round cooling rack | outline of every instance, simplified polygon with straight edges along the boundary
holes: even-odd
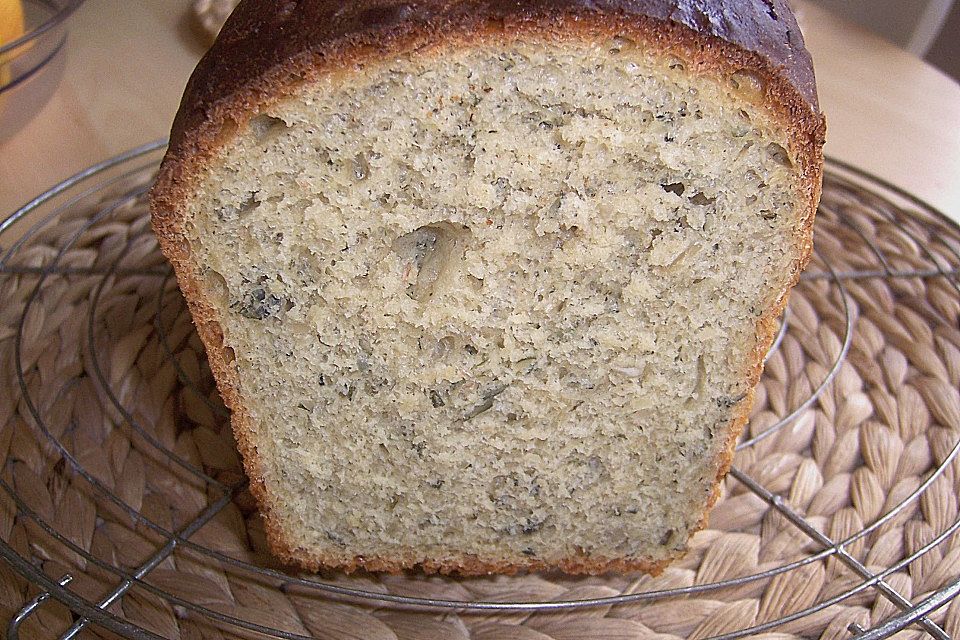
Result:
[[[263,528],[245,480],[228,422],[177,284],[150,231],[145,196],[165,146],[156,142],[93,167],[28,203],[0,224],[0,557],[0,608],[9,638],[255,638],[525,640],[600,638],[886,638],[960,638],[960,506],[960,228],[908,194],[839,162],[830,162],[816,229],[816,254],[793,295],[765,371],[754,410],[707,530],[694,536],[688,555],[656,577],[637,575],[582,577],[548,574],[463,579],[412,575],[306,575],[277,564],[265,547]]]

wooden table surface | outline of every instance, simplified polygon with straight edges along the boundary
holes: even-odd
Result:
[[[189,0],[89,0],[72,19],[66,76],[54,97],[28,126],[0,146],[0,213],[8,213],[34,195],[92,163],[167,134],[185,82],[202,52],[202,46],[187,15]],[[920,60],[861,29],[842,22],[817,7],[801,3],[799,16],[816,63],[822,105],[829,122],[827,153],[880,176],[908,190],[960,221],[960,85]]]

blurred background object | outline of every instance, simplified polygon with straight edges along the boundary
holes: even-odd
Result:
[[[67,36],[67,19],[82,4],[84,0],[0,0],[0,141],[10,137],[18,131],[37,114],[50,98],[59,84],[63,74]]]
[[[924,57],[940,34],[947,17],[955,3],[955,0],[815,0],[820,4],[832,10],[836,13],[869,28],[901,47],[920,57]]]
[[[25,23],[22,5],[20,0],[0,0],[0,47],[9,46],[24,35]],[[7,54],[0,54],[0,88],[4,87],[10,82],[12,74]]]
[[[813,0],[819,4],[847,19],[866,27],[909,52],[927,60],[960,82],[960,3],[956,0]]]
[[[20,0],[0,0],[0,46],[9,43],[23,35],[25,26],[24,21],[23,9]]]
[[[927,60],[960,82],[960,2],[955,1],[953,6],[943,26],[940,35],[931,47],[926,56]]]
[[[234,8],[238,4],[239,0],[193,0],[193,12],[201,28],[212,43],[219,31]]]

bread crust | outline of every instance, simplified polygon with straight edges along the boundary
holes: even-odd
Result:
[[[261,461],[251,437],[253,429],[241,395],[232,351],[225,347],[217,310],[204,298],[199,267],[194,263],[185,233],[186,205],[202,180],[207,164],[254,116],[297,92],[298,87],[323,77],[346,78],[350,72],[402,54],[432,55],[445,46],[476,46],[506,44],[520,37],[552,42],[575,41],[598,42],[617,35],[636,38],[664,56],[672,55],[689,62],[687,70],[722,80],[745,68],[762,80],[763,92],[758,98],[789,135],[807,200],[806,215],[795,231],[796,257],[787,292],[756,321],[757,344],[746,366],[745,380],[751,390],[734,410],[724,446],[716,461],[716,483],[696,530],[706,527],[709,511],[719,497],[719,486],[731,466],[736,442],[749,416],[753,395],[790,288],[797,283],[812,251],[812,228],[821,188],[825,123],[817,104],[812,64],[793,17],[783,0],[485,0],[401,2],[397,0],[355,0],[349,4],[324,0],[244,0],[227,23],[216,44],[198,66],[187,87],[172,133],[170,145],[151,195],[152,222],[162,250],[172,264],[198,330],[223,399],[232,412],[232,424],[272,550],[281,559],[312,571],[326,568],[397,573],[406,569],[473,575],[554,569],[574,574],[639,571],[656,575],[679,555],[658,561],[647,558],[608,558],[585,554],[564,558],[535,558],[497,561],[465,554],[428,560],[409,555],[337,557],[296,548],[273,512],[273,498],[265,487]]]

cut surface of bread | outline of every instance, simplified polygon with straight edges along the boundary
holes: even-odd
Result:
[[[436,42],[296,83],[281,96],[236,116],[186,182],[171,168],[155,193],[155,223],[202,331],[277,553],[308,568],[395,570],[409,567],[470,573],[554,567],[573,572],[657,568],[681,554],[711,505],[743,424],[778,315],[809,254],[812,218],[819,187],[819,125],[813,135],[791,122],[788,108],[772,104],[768,74],[721,63],[701,64],[697,47],[666,47],[648,31],[618,26],[567,37],[536,29]]]

